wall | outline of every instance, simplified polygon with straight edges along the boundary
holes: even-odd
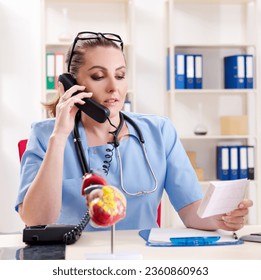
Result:
[[[0,58],[0,162],[0,176],[1,180],[0,189],[0,232],[12,232],[20,229],[22,225],[20,220],[14,209],[15,200],[19,182],[19,164],[17,144],[19,139],[27,137],[30,130],[30,123],[41,118],[40,103],[40,60],[40,2],[31,0],[16,1],[14,0],[0,0],[0,31],[1,35]]]

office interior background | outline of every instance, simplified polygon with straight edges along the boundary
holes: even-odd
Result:
[[[1,180],[0,191],[0,232],[9,232],[20,231],[24,226],[14,208],[19,182],[20,165],[17,146],[18,141],[29,136],[31,123],[45,118],[40,104],[43,99],[43,84],[44,76],[43,66],[44,56],[43,39],[46,31],[43,25],[43,3],[52,2],[60,7],[64,5],[83,6],[87,3],[95,2],[95,9],[99,8],[101,15],[113,19],[120,17],[115,7],[127,1],[121,0],[116,1],[66,0],[0,0],[0,29],[1,33],[0,56],[0,176]],[[174,104],[173,100],[168,100],[166,88],[166,51],[168,44],[169,24],[168,1],[160,0],[132,0],[131,5],[131,22],[127,23],[132,27],[132,74],[133,90],[132,94],[134,108],[137,112],[161,115],[173,117],[172,109],[184,113],[183,120],[177,125],[178,131],[187,126],[186,122],[192,112],[178,107],[178,101],[175,108],[169,108],[169,104]],[[241,8],[234,8],[234,4],[254,2],[254,13],[257,17],[256,26],[260,25],[261,11],[259,1],[237,0],[187,1],[181,12],[186,15],[186,5],[208,2],[213,2],[214,5],[220,5],[220,9],[215,12],[215,18],[211,18],[212,8],[209,14],[207,10],[203,11],[203,17],[199,20],[189,16],[187,25],[181,29],[190,29],[196,19],[198,26],[204,27],[205,38],[227,38],[245,36],[239,31],[233,33],[233,20],[248,17]],[[249,120],[255,124],[255,146],[260,147],[260,131],[261,109],[260,98],[250,99],[248,112],[254,111],[254,116],[249,114]],[[253,191],[249,191],[250,198],[254,200],[255,205],[251,210],[249,223],[261,223],[261,209],[259,205],[261,201],[261,186],[254,182],[257,186]],[[173,227],[181,223],[174,211],[168,203],[167,198],[164,197],[162,208],[162,226]],[[260,61],[259,53],[260,39],[260,30],[248,30],[255,39],[255,73],[258,74]],[[114,27],[118,31],[106,29],[111,25],[98,20],[97,24],[103,32],[117,32],[125,29],[120,25]],[[208,112],[222,105],[205,96],[204,106]],[[62,27],[62,10],[56,21],[55,13],[51,23],[55,31]],[[258,179],[260,155],[259,147],[256,151],[256,174]],[[225,112],[234,111],[234,106],[229,100],[222,110]],[[261,94],[259,87],[260,75],[255,77],[256,97]],[[231,22],[227,18],[227,10],[221,7],[225,3],[230,4]],[[88,17],[86,14],[86,25],[79,25],[79,31],[90,30],[88,23]],[[216,25],[223,25],[223,34],[214,34]],[[210,134],[213,125],[206,118]],[[108,8],[111,2],[118,2],[112,8]],[[240,100],[235,106],[243,107]],[[204,137],[199,142],[204,144]],[[211,175],[206,180],[215,178]],[[70,18],[70,10],[68,10],[68,18]],[[82,20],[85,15],[80,13]],[[231,27],[226,29],[225,24]],[[125,16],[128,11],[124,10]],[[225,47],[225,42],[221,40]],[[200,152],[204,155],[204,151]]]

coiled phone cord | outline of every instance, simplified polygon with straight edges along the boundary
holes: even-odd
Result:
[[[64,234],[63,239],[64,243],[67,245],[73,244],[74,243],[79,239],[82,233],[82,232],[89,222],[90,220],[89,210],[88,209],[82,219],[78,225],[76,225],[74,229]]]

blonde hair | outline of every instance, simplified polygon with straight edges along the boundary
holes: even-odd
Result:
[[[70,73],[76,80],[79,69],[79,68],[85,64],[85,54],[88,49],[91,48],[100,47],[98,46],[107,47],[113,47],[121,50],[120,46],[115,43],[115,42],[102,37],[96,38],[98,39],[79,40],[74,48],[70,66]],[[56,107],[58,103],[60,98],[59,93],[57,93],[55,97],[49,102],[42,102],[43,107],[47,110],[47,114],[51,117],[55,117],[56,115]],[[66,55],[66,66],[68,69],[68,63],[71,56],[72,50],[72,46],[74,45],[71,45]]]

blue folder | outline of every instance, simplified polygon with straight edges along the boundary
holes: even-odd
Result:
[[[248,172],[247,155],[247,151],[248,147],[243,145],[242,146],[238,146],[238,161],[239,175],[239,179],[248,178]]]
[[[216,156],[216,160],[217,162],[216,167],[217,179],[222,180],[229,180],[229,146],[217,146],[216,151],[217,149]]]
[[[195,72],[194,63],[194,55],[192,54],[189,54],[185,55],[185,88],[188,89],[194,89],[194,81],[195,75],[194,70]]]
[[[194,88],[197,89],[202,89],[202,84],[203,66],[203,58],[201,54],[195,54],[194,57]]]
[[[146,242],[146,246],[155,247],[189,247],[194,246],[198,247],[203,246],[215,246],[234,245],[240,245],[244,243],[244,241],[240,239],[235,239],[230,241],[220,242],[214,242],[206,244],[196,244],[196,243],[192,245],[191,244],[181,245],[177,245],[171,242],[171,241],[168,243],[152,243],[148,241],[150,233],[150,229],[144,229],[146,230],[141,230],[140,229],[139,234]]]
[[[185,64],[185,55],[183,54],[175,54],[175,88],[178,89],[184,89],[185,87],[185,69],[186,71]]]
[[[245,59],[244,55],[234,55],[230,56],[224,57],[224,85],[225,89],[245,88]]]
[[[239,178],[238,158],[238,146],[229,146],[229,180],[235,180]]]
[[[248,54],[246,55],[245,56],[245,88],[253,88],[253,70],[254,72],[253,65],[253,55]]]

